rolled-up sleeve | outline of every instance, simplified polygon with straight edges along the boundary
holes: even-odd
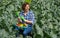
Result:
[[[29,15],[28,20],[32,21],[32,24],[36,23],[35,22],[35,16],[33,12],[32,11]]]
[[[33,13],[31,19],[33,25],[35,22],[35,17]]]

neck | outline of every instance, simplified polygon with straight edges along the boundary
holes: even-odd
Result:
[[[28,11],[24,11],[24,13],[28,13],[29,9]]]
[[[26,16],[28,12],[29,11],[24,11],[24,15]]]

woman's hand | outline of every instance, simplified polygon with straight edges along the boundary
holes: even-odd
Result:
[[[22,21],[18,16],[18,22],[22,22]]]
[[[25,20],[26,23],[31,24],[32,24],[32,21],[28,20]]]
[[[22,21],[18,16],[18,22],[22,22],[20,23],[24,22],[30,24],[32,24],[32,21],[28,20]]]

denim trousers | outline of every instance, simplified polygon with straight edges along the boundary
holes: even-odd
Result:
[[[23,34],[24,37],[28,35],[32,30],[32,25],[28,25],[28,27],[26,28],[23,29],[25,30],[19,29],[21,28],[16,27],[16,30],[20,31],[15,35],[18,36],[20,35],[18,34]]]

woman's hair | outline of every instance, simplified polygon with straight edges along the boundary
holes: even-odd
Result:
[[[22,6],[22,10],[25,10],[26,5],[31,5],[29,3],[25,2]]]

